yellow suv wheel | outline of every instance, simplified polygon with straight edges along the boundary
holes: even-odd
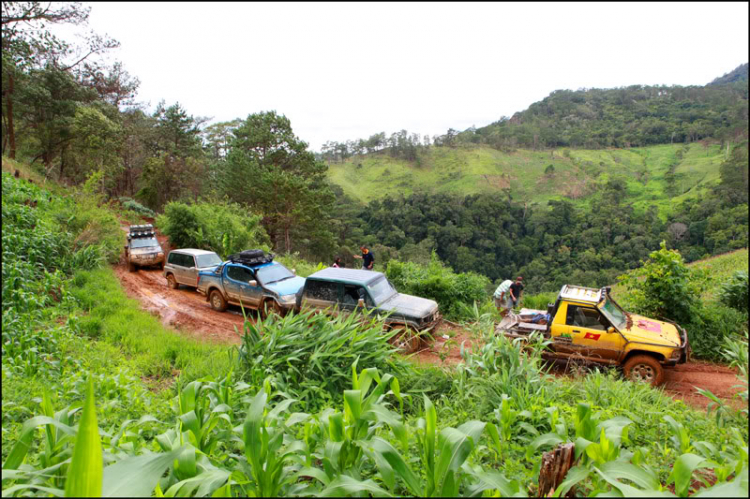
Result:
[[[624,375],[632,381],[640,381],[649,383],[654,386],[662,385],[664,378],[664,371],[662,366],[655,358],[648,355],[635,355],[626,361],[623,367]]]

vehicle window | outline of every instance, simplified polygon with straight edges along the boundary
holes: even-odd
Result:
[[[350,285],[345,285],[344,288],[343,303],[347,305],[357,305],[360,298],[365,299],[369,301],[367,294],[365,290],[362,286]]]
[[[625,312],[615,303],[610,299],[608,298],[601,307],[602,313],[618,328],[622,328],[626,325],[627,319]]]
[[[258,269],[257,273],[260,283],[266,285],[275,282],[294,277],[294,274],[281,264],[276,264],[270,265]]]
[[[375,303],[376,304],[380,304],[393,296],[396,292],[396,291],[387,279],[383,276],[372,283],[368,284],[368,288],[371,296]]]
[[[175,265],[179,263],[176,262],[179,260],[179,254],[172,252],[171,251],[168,257],[168,263],[171,264]]]
[[[231,266],[227,268],[227,276],[231,279],[245,283],[248,283],[253,277],[252,272],[248,269],[243,267],[235,266]]]
[[[598,310],[592,308],[573,305],[568,305],[568,309],[566,319],[566,324],[568,325],[592,329],[605,330],[607,322],[605,318],[601,316]]]
[[[333,302],[338,302],[338,283],[311,280],[307,280],[305,288],[305,297],[312,299]]]
[[[218,265],[222,262],[221,258],[215,253],[205,254],[196,256],[197,263],[197,267],[202,268]]]
[[[131,248],[143,248],[148,247],[159,246],[158,241],[154,238],[132,238],[130,243]]]
[[[188,255],[184,254],[182,259],[182,266],[189,268],[195,266],[194,259],[193,255]]]

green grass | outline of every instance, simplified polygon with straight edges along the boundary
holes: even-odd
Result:
[[[735,272],[743,270],[748,272],[748,249],[745,248],[706,259],[693,262],[687,265],[693,270],[700,271],[704,271],[701,281],[703,292],[701,298],[707,301],[714,301],[720,288]]]
[[[386,196],[408,195],[418,191],[464,195],[486,192],[499,192],[508,187],[514,199],[545,203],[551,199],[568,198],[583,206],[596,199],[598,189],[613,177],[623,179],[627,186],[627,201],[640,211],[654,205],[664,217],[673,204],[689,196],[701,195],[702,190],[718,181],[720,165],[724,158],[724,153],[717,144],[705,149],[701,144],[673,144],[641,148],[592,150],[562,149],[547,151],[518,150],[512,153],[504,153],[488,147],[457,148],[433,147],[421,152],[417,161],[411,162],[392,158],[384,153],[352,158],[343,163],[330,164],[329,178],[353,198],[366,202]],[[676,164],[673,194],[668,193],[667,174],[671,166]],[[554,166],[554,175],[544,175],[549,164]],[[683,151],[681,160],[677,151]]]
[[[142,375],[160,378],[172,378],[179,373],[185,382],[209,375],[222,376],[237,362],[230,357],[230,347],[202,342],[186,337],[163,326],[157,318],[142,310],[138,302],[126,296],[111,268],[105,268],[92,271],[81,271],[74,276],[71,294],[76,298],[87,315],[81,319],[81,328],[85,334],[107,344],[120,348],[124,354],[132,360],[137,369]]]

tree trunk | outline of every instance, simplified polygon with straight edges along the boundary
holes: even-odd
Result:
[[[9,73],[8,80],[8,89],[6,95],[7,121],[8,137],[10,149],[9,158],[14,160],[16,157],[16,147],[13,116],[13,108],[12,95],[14,91],[14,76]]]
[[[573,467],[575,459],[575,444],[571,443],[561,444],[553,450],[543,454],[538,483],[539,485],[537,496],[542,497],[550,496],[564,480],[570,468]],[[564,497],[574,497],[575,493],[572,487]]]

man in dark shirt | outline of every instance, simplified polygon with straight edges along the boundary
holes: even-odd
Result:
[[[364,246],[361,246],[362,256],[354,255],[354,258],[363,260],[363,264],[362,269],[365,270],[372,270],[374,265],[374,256],[370,250]]]
[[[524,287],[522,283],[522,278],[520,275],[510,287],[509,290],[511,302],[513,307],[517,308]]]

